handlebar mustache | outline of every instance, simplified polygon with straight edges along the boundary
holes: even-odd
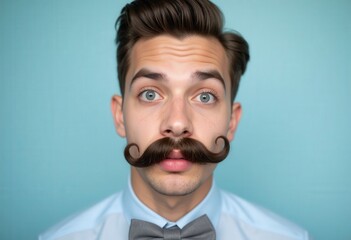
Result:
[[[224,146],[222,150],[218,152],[213,152],[207,149],[205,145],[199,141],[191,138],[186,138],[176,139],[168,137],[162,138],[155,141],[149,145],[140,157],[136,158],[131,155],[130,151],[132,147],[136,147],[139,153],[141,151],[136,143],[131,143],[126,146],[124,151],[124,155],[126,159],[129,164],[135,167],[143,168],[151,166],[156,164],[167,158],[173,149],[178,149],[186,160],[196,164],[218,163],[224,160],[227,156],[229,152],[230,148],[230,144],[228,139],[223,136],[218,136],[215,141],[215,145],[221,139],[223,140]]]

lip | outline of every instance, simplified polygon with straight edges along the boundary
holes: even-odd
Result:
[[[160,162],[159,165],[163,171],[175,173],[178,173],[183,172],[189,169],[192,165],[192,163],[185,159],[183,157],[180,151],[176,149],[177,150],[173,150],[167,157],[167,158]]]

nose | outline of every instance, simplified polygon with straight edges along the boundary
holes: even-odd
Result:
[[[161,130],[161,134],[166,137],[179,138],[188,137],[192,135],[193,129],[191,118],[190,106],[188,106],[187,102],[181,99],[175,99],[165,106],[165,110],[162,117]]]

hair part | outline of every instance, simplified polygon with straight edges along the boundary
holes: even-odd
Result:
[[[120,90],[123,97],[124,95],[126,77],[130,64],[130,57],[132,48],[137,41],[142,38],[152,38],[163,34],[167,34],[179,38],[183,38],[192,35],[198,35],[206,37],[214,37],[221,43],[224,48],[229,60],[229,64],[231,83],[231,98],[233,102],[237,93],[241,76],[245,73],[246,67],[249,60],[249,46],[245,39],[237,32],[223,32],[224,19],[222,13],[216,5],[207,0],[135,0],[122,9],[115,26],[117,30],[116,40],[117,48],[117,67]]]

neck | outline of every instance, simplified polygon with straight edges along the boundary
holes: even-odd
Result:
[[[139,200],[149,208],[155,212],[159,215],[170,221],[174,222],[180,219],[194,208],[205,198],[209,191],[212,185],[213,179],[212,174],[204,181],[199,183],[197,187],[193,190],[188,192],[173,192],[168,189],[164,188],[160,190],[157,183],[156,184],[149,183],[154,181],[150,180],[141,175],[136,168],[132,167],[131,175],[132,185],[134,191]],[[182,179],[182,176],[177,176],[175,173],[174,176],[175,181],[180,181],[178,178]]]

